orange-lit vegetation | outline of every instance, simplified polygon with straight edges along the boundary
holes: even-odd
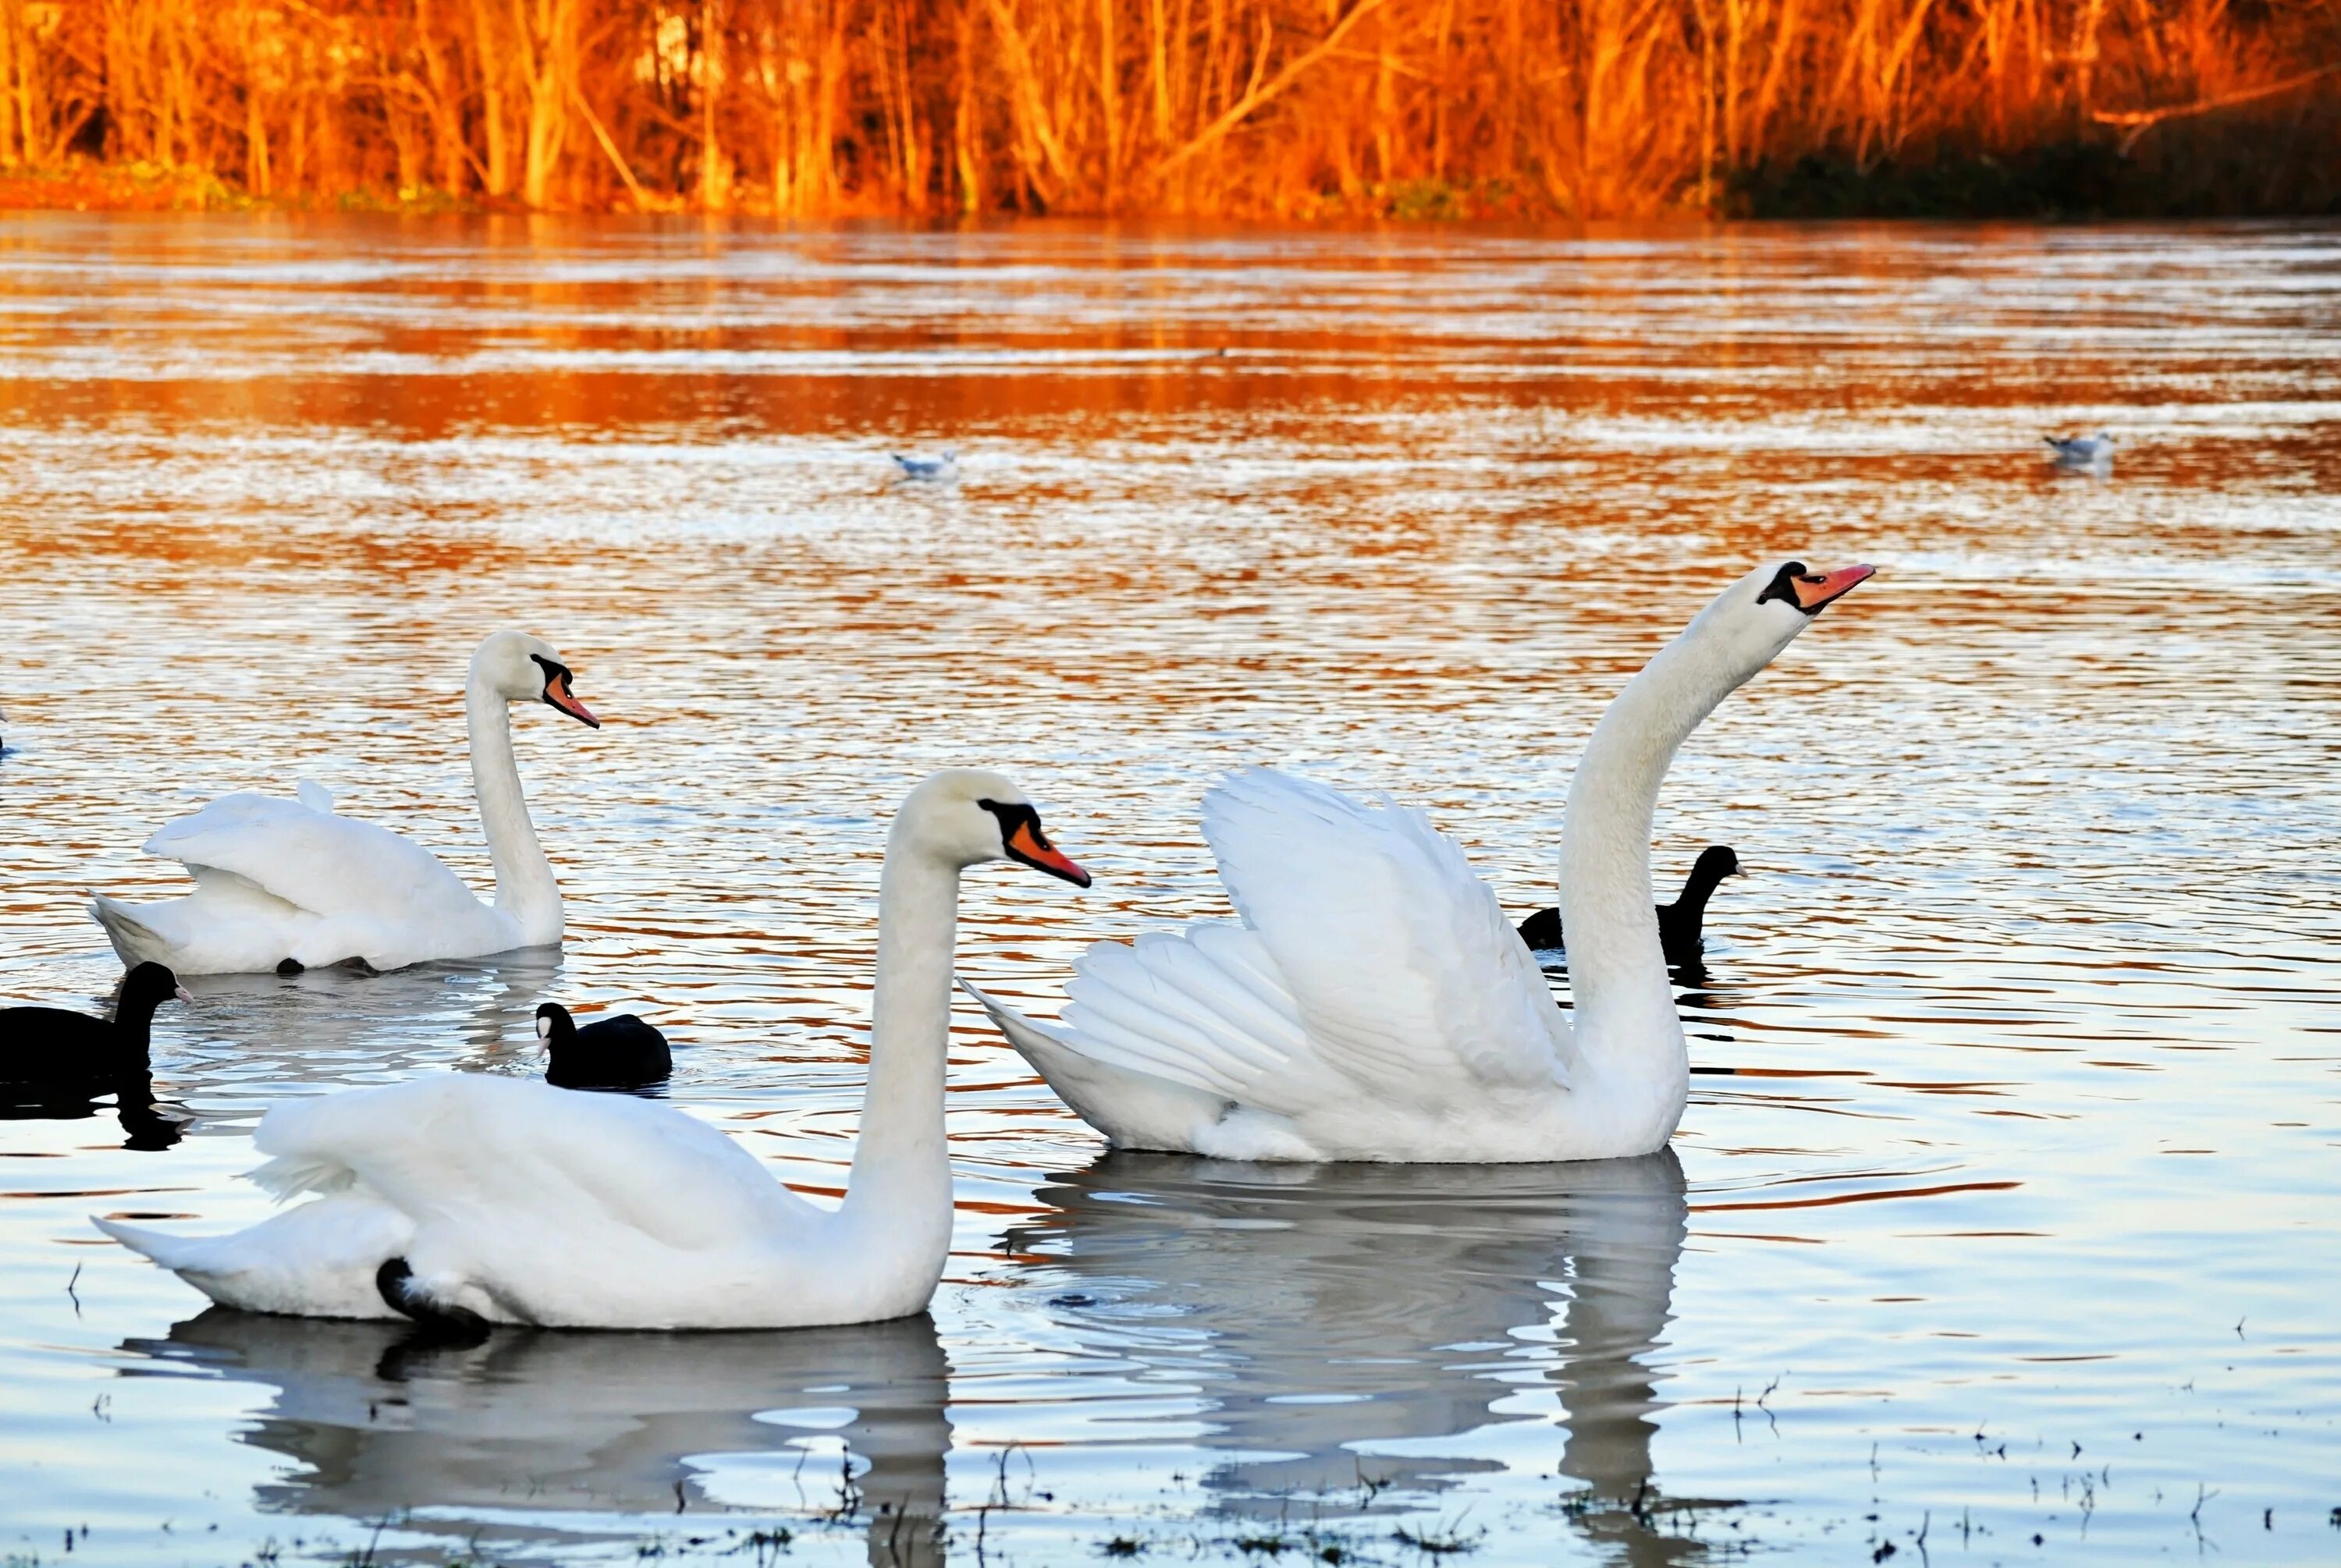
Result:
[[[2003,195],[2041,160],[2202,210],[2323,209],[2341,194],[2341,0],[0,0],[0,166],[55,171],[80,157],[138,176],[127,187],[271,199],[836,213],[1553,214],[1596,217],[1726,211],[1786,190],[1809,208],[1874,206],[1896,179],[1946,168],[1978,172]],[[1956,181],[1914,201],[1961,206]]]

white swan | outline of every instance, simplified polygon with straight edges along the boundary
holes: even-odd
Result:
[[[1263,769],[1243,771],[1206,793],[1202,826],[1240,919],[1091,947],[1078,962],[1063,1024],[1046,1027],[978,993],[1011,1041],[1069,1105],[1117,1146],[1240,1159],[1494,1163],[1631,1156],[1663,1147],[1687,1104],[1689,1057],[1661,951],[1648,863],[1654,799],[1676,749],[1722,699],[1768,664],[1822,609],[1873,573],[1866,565],[1818,574],[1793,561],[1752,571],[1711,603],[1622,690],[1593,731],[1569,789],[1559,876],[1575,1010],[1574,1032],[1496,899],[1457,848],[1415,810],[1363,805],[1330,789]]]
[[[472,659],[464,699],[473,781],[496,878],[496,902],[483,905],[459,877],[430,852],[379,825],[334,814],[331,794],[311,782],[299,785],[297,802],[248,792],[230,795],[161,828],[142,847],[145,853],[183,861],[196,885],[194,893],[166,903],[138,906],[95,893],[88,908],[126,964],[154,960],[185,975],[284,970],[356,959],[383,971],[432,959],[471,958],[560,942],[564,924],[559,888],[529,817],[512,747],[509,704],[538,699],[592,727],[601,722],[570,690],[573,673],[549,643],[507,630],[487,637]]]
[[[439,1326],[476,1330],[488,1320],[568,1327],[694,1329],[788,1327],[878,1321],[923,1310],[946,1263],[953,1211],[942,1106],[955,908],[962,868],[1010,858],[1086,887],[1088,874],[1050,845],[1026,797],[998,773],[956,769],[931,776],[909,796],[891,828],[882,880],[870,1068],[861,1136],[842,1207],[822,1209],[774,1179],[737,1141],[666,1105],[460,1072],[278,1106],[263,1119],[254,1142],[271,1159],[252,1175],[278,1196],[323,1196],[238,1233],[189,1239],[92,1216],[103,1231],[179,1275],[217,1302],[242,1309],[332,1317],[387,1317],[395,1310]]]

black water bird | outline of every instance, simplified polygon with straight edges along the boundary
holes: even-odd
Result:
[[[169,968],[147,961],[129,969],[122,983],[112,1017],[101,1017],[60,1008],[26,1007],[0,1010],[0,1085],[90,1085],[146,1079],[151,1025],[156,1007],[169,1000],[193,1000]]]
[[[579,1027],[564,1006],[548,1001],[537,1009],[537,1030],[549,1056],[545,1080],[555,1087],[577,1089],[633,1088],[665,1080],[671,1076],[672,1059],[668,1043],[661,1032],[633,1015],[617,1015]]]
[[[1728,846],[1708,846],[1697,858],[1677,902],[1656,907],[1664,958],[1669,968],[1680,968],[1698,963],[1703,948],[1702,925],[1708,902],[1722,878],[1741,873],[1735,851]],[[1522,941],[1533,950],[1566,949],[1563,927],[1559,908],[1543,908],[1533,914],[1518,928]]]

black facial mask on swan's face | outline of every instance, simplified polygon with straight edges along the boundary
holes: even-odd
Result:
[[[1818,614],[1818,609],[1807,610],[1796,590],[1796,581],[1801,578],[1810,584],[1818,584],[1820,581],[1819,574],[1808,572],[1803,562],[1791,561],[1781,567],[1771,581],[1758,597],[1757,603],[1761,604],[1776,600],[1785,603],[1808,616]]]
[[[1787,603],[1809,619],[1874,574],[1874,569],[1861,564],[1832,572],[1811,571],[1799,561],[1784,564],[1757,599],[1758,605],[1776,600]]]
[[[986,799],[975,803],[999,819],[1004,854],[1010,858],[1084,888],[1091,885],[1091,874],[1057,849],[1048,841],[1036,809],[1028,803],[1001,803]]]

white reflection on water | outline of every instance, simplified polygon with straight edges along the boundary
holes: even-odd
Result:
[[[2328,1558],[2341,1459],[2341,1054],[2334,1047],[2341,680],[2341,243],[2329,230],[1746,230],[1678,235],[741,233],[680,226],[47,218],[0,232],[0,996],[87,1005],[115,978],[82,890],[168,897],[178,874],[134,852],[154,824],[216,793],[315,778],[487,885],[461,741],[462,664],[483,627],[517,620],[558,640],[607,729],[517,722],[522,770],[573,921],[560,961],[207,980],[156,1023],[159,1125],[99,1105],[0,1126],[0,1550],[125,1565],[350,1553],[558,1558],[708,1557],[783,1523],[812,1562],[932,1551],[962,1562],[1086,1558],[1116,1535],[1216,1558],[1275,1531],[1407,1562],[1390,1531],[1485,1533],[1473,1562],[1679,1562],[1757,1546],[1842,1560],[1877,1549],[2127,1562],[2198,1546],[2252,1563]],[[961,906],[961,969],[1047,1013],[1081,943],[1224,911],[1194,813],[1214,771],[1262,759],[1425,804],[1520,912],[1547,901],[1568,766],[1606,696],[1721,582],[1783,551],[1886,570],[1699,731],[1660,801],[1659,876],[1728,841],[1750,872],[1718,896],[1706,979],[1682,999],[1702,1070],[1673,1160],[1585,1171],[1289,1173],[1111,1159],[969,1012],[953,1037],[956,1255],[929,1325],[711,1342],[510,1335],[475,1352],[398,1352],[393,1328],[232,1320],[89,1232],[91,1209],[219,1229],[256,1217],[250,1126],[276,1099],[444,1069],[533,1073],[536,1000],[643,1010],[678,1043],[672,1097],[816,1193],[837,1188],[856,1123],[878,850],[892,800],[941,761],[1011,769],[1100,882],[1087,894],[979,873]],[[2041,431],[2107,425],[2124,444],[2104,481],[2049,471]],[[886,449],[961,449],[958,488],[887,487]]]
[[[1261,1519],[1289,1515],[1291,1498],[1390,1489],[1439,1493],[1489,1464],[1439,1449],[1438,1440],[1499,1422],[1558,1420],[1566,1429],[1557,1466],[1609,1515],[1667,1512],[1650,1456],[1659,1403],[1650,1359],[1664,1333],[1688,1217],[1681,1166],[1669,1150],[1649,1158],[1540,1167],[1315,1168],[1237,1166],[1161,1156],[1116,1156],[1039,1190],[1052,1213],[1007,1230],[1002,1245],[1032,1256],[1040,1288],[1082,1355],[1121,1360],[1130,1384],[1188,1394],[1189,1412],[1147,1424],[1179,1430],[1204,1456],[1199,1483],[1220,1510]]]
[[[420,1534],[456,1544],[493,1524],[532,1516],[513,1531],[519,1541],[563,1539],[562,1516],[580,1513],[592,1519],[735,1508],[827,1511],[870,1535],[873,1562],[934,1563],[943,1508],[948,1364],[928,1316],[854,1329],[691,1335],[513,1333],[463,1349],[415,1340],[398,1325],[273,1317],[214,1308],[174,1326],[165,1339],[125,1341],[124,1376],[205,1375],[264,1386],[265,1401],[238,1430],[238,1440],[294,1462],[253,1497],[260,1512],[364,1520],[413,1513]],[[739,1487],[740,1466],[720,1463],[712,1488],[705,1456],[762,1454],[764,1484],[748,1500],[711,1494]],[[834,1435],[835,1444],[792,1444],[793,1429],[810,1424]],[[633,1532],[605,1527],[620,1542]]]

